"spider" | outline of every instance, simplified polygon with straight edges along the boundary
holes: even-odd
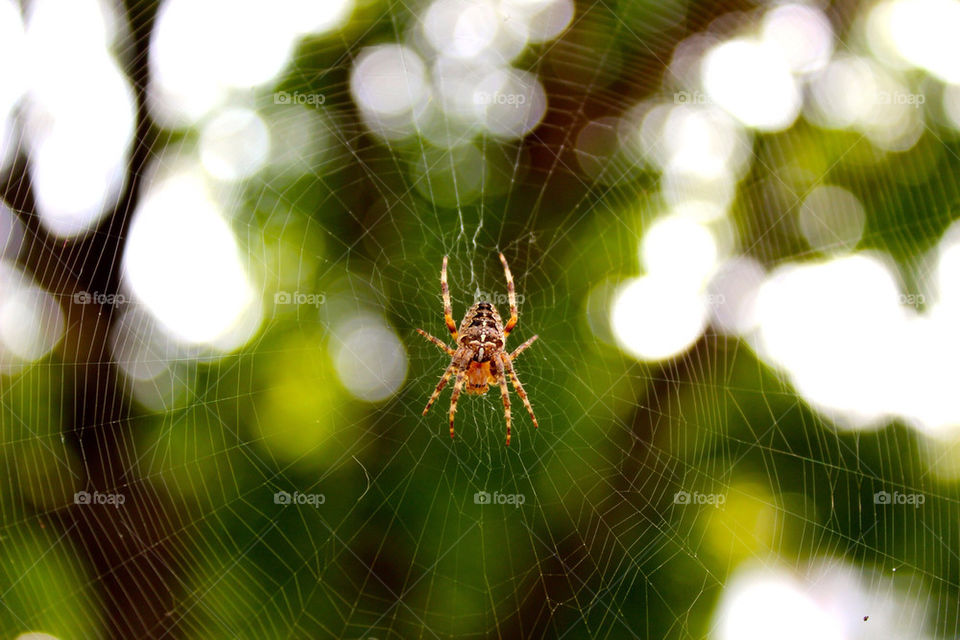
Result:
[[[483,395],[487,392],[490,384],[499,384],[504,407],[506,426],[506,445],[509,446],[511,438],[511,406],[507,382],[508,376],[530,415],[534,426],[539,427],[527,395],[513,368],[513,360],[539,338],[536,334],[510,353],[505,350],[506,340],[518,322],[514,282],[505,257],[501,252],[499,256],[505,272],[510,310],[510,318],[505,326],[495,307],[488,301],[479,301],[468,310],[458,330],[454,322],[447,280],[447,256],[443,258],[441,273],[441,286],[444,308],[445,323],[457,346],[455,350],[439,339],[421,329],[416,331],[440,348],[452,358],[423,411],[425,416],[452,375],[456,373],[449,413],[450,437],[454,438],[454,419],[458,400],[465,383],[467,394]]]

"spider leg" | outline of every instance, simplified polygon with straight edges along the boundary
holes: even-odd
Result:
[[[460,395],[465,376],[464,370],[458,370],[452,394],[449,414],[450,434],[452,439],[454,436],[454,420],[458,399]]]
[[[508,336],[515,327],[518,321],[518,315],[516,303],[515,287],[513,278],[504,255],[500,252],[499,256],[504,269],[507,285],[508,298],[510,309],[510,317],[504,328],[504,337]]]
[[[506,425],[506,445],[509,446],[511,438],[511,423],[512,419],[511,412],[511,405],[507,380],[503,374],[504,372],[504,366],[502,363],[503,357],[501,358],[499,381],[504,408]]]
[[[442,391],[451,375],[455,369],[455,364],[452,362],[445,371],[435,389],[421,415],[426,415],[430,408]]]
[[[447,278],[447,265],[448,259],[445,255],[442,262],[441,279],[441,285],[444,308],[444,317],[446,325],[453,338],[454,342],[458,342],[458,333],[456,325],[452,315],[452,309]]]
[[[418,328],[416,331],[425,338],[446,352],[448,355],[453,356],[455,352],[454,350],[437,338],[428,333],[423,330]]]
[[[521,383],[514,370],[509,358],[502,358],[505,368],[509,374],[513,385],[517,393],[520,397],[529,413],[535,427],[538,428],[538,423],[527,395]]]
[[[535,335],[523,343],[516,349],[507,356],[511,361],[513,360],[530,346],[535,341],[538,339],[538,335]]]

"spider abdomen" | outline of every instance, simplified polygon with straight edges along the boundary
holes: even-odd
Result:
[[[491,303],[481,301],[472,306],[465,316],[461,326],[459,343],[471,351],[473,355],[471,359],[475,362],[483,363],[491,361],[503,348],[504,343],[503,326],[499,315]]]
[[[466,373],[466,384],[465,389],[467,393],[477,395],[482,395],[487,392],[490,384],[496,384],[497,380],[491,369],[491,362],[477,362],[475,361],[470,363]]]

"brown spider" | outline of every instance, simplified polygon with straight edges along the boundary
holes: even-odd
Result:
[[[441,283],[445,323],[457,346],[456,351],[439,339],[418,328],[420,334],[446,352],[452,359],[423,411],[425,416],[453,373],[456,373],[449,414],[450,436],[454,437],[454,418],[459,397],[466,380],[466,393],[481,395],[487,393],[489,384],[499,384],[504,407],[506,424],[506,445],[510,445],[511,433],[511,406],[506,376],[508,376],[530,415],[535,427],[539,425],[526,393],[511,364],[515,358],[532,344],[539,336],[534,335],[511,353],[505,352],[505,341],[518,322],[514,282],[503,253],[498,255],[504,267],[511,315],[505,326],[492,303],[484,301],[477,302],[467,312],[458,331],[453,319],[447,277],[447,257],[442,258]]]

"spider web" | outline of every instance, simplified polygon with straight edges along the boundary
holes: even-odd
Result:
[[[932,469],[950,455],[900,422],[872,431],[844,430],[799,397],[787,377],[762,361],[745,341],[710,328],[677,357],[651,364],[626,355],[609,326],[610,304],[618,284],[641,274],[638,247],[659,209],[660,177],[625,155],[584,148],[576,138],[584,124],[623,114],[670,83],[663,72],[678,42],[738,7],[634,3],[581,2],[563,36],[529,48],[517,64],[542,82],[550,105],[540,126],[517,140],[471,133],[468,148],[482,160],[479,173],[460,170],[458,150],[444,151],[419,138],[378,138],[352,105],[350,71],[367,46],[410,42],[426,6],[386,3],[359,7],[362,26],[302,43],[278,88],[324,94],[319,142],[293,151],[295,170],[261,174],[222,193],[246,264],[264,275],[258,292],[266,301],[263,324],[246,344],[224,355],[173,345],[145,311],[107,310],[104,316],[66,303],[76,289],[126,291],[118,276],[133,200],[118,202],[118,212],[87,241],[60,248],[44,235],[29,204],[11,195],[28,184],[23,160],[10,171],[4,198],[26,224],[20,259],[65,308],[66,336],[53,355],[3,376],[3,451],[9,483],[0,496],[4,518],[0,620],[5,636],[39,630],[59,636],[431,638],[464,637],[640,638],[721,636],[717,610],[750,567],[794,575],[795,584],[835,595],[840,587],[856,590],[859,600],[836,600],[850,637],[956,637],[957,627],[956,489]],[[520,300],[520,321],[507,346],[540,336],[515,364],[541,425],[535,429],[513,390],[513,439],[507,448],[500,395],[460,396],[454,440],[447,435],[448,388],[425,417],[420,412],[450,359],[414,332],[419,327],[446,341],[439,278],[442,255],[449,256],[448,277],[456,322],[476,299],[492,297],[503,316],[506,287],[497,252],[508,258]],[[842,159],[870,142],[853,135],[824,171],[867,199],[870,191],[930,205],[924,218],[902,216],[875,201],[863,245],[889,252],[907,272],[951,222],[952,187],[920,170],[922,154],[905,155],[882,170]],[[810,258],[772,215],[757,182],[813,136],[799,120],[792,133],[757,137],[733,220],[741,251],[769,265]],[[138,128],[132,194],[191,154],[176,135],[149,137]],[[399,373],[402,384],[369,403],[343,379],[392,381]],[[129,58],[145,56],[150,12],[136,9]],[[278,127],[300,118],[266,94],[256,104]],[[71,504],[80,489],[126,496],[122,506]],[[878,491],[925,495],[922,509],[875,503]],[[314,295],[317,304],[269,307],[279,289]],[[724,496],[723,506],[679,504],[676,493]],[[324,497],[322,504],[277,504],[278,492]],[[124,360],[158,369],[152,376],[131,376]],[[384,331],[399,338],[400,356],[390,349]],[[102,264],[91,276],[71,267]]]

